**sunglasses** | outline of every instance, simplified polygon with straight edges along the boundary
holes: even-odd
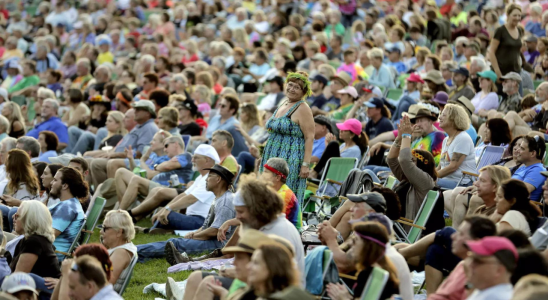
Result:
[[[166,148],[170,147],[168,146],[174,142],[170,142],[166,144],[163,146]]]
[[[221,104],[220,106],[221,108],[225,108],[228,106],[224,104]]]
[[[113,229],[113,227],[111,227],[103,225],[102,228],[103,232],[105,232],[109,229]]]

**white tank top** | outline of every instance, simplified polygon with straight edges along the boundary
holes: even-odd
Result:
[[[110,257],[114,252],[115,251],[119,249],[124,249],[129,252],[132,253],[132,258],[129,263],[127,267],[123,270],[119,277],[114,286],[114,291],[119,292],[125,280],[130,273],[130,266],[134,259],[137,259],[137,249],[135,245],[131,242],[116,247],[111,249],[107,249]]]

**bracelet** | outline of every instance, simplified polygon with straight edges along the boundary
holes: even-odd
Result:
[[[168,206],[165,206],[165,209],[170,212],[174,211]]]
[[[402,134],[402,137],[405,138],[412,138],[412,135],[410,134]]]
[[[302,165],[304,167],[309,167],[310,165],[311,164],[307,162],[303,162]]]

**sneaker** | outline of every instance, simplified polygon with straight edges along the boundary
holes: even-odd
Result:
[[[143,233],[148,234],[148,233],[150,229],[145,227],[135,226],[134,226],[136,234],[137,233]]]
[[[166,294],[167,300],[182,300],[183,298],[183,292],[179,287],[173,278],[169,277],[168,278],[166,284]]]
[[[180,253],[175,246],[172,241],[168,241],[166,244],[164,251],[165,257],[166,257],[166,261],[172,266],[181,263],[186,263],[190,261],[189,256],[185,253]]]

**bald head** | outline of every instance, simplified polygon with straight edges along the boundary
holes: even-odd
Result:
[[[543,82],[537,87],[536,92],[536,96],[535,98],[536,102],[540,103],[544,103],[548,98],[548,82]]]

